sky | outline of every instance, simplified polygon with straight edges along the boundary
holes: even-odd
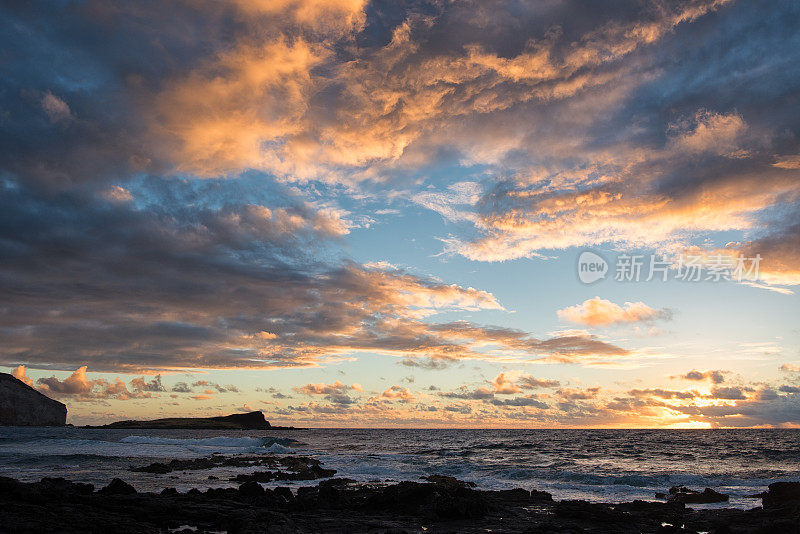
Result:
[[[800,427],[800,2],[731,0],[539,1],[190,0],[125,2],[60,0],[4,3],[0,10],[0,368],[67,405],[72,424],[104,423],[118,419],[216,415],[261,410],[272,424],[312,427],[668,427]]]

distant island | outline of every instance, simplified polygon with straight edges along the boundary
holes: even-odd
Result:
[[[108,429],[201,429],[224,430],[263,430],[272,429],[276,430],[289,429],[295,429],[295,427],[272,426],[265,418],[260,410],[246,413],[223,416],[199,418],[166,418],[150,420],[129,420],[119,421],[103,425],[94,426],[88,425],[83,428]]]

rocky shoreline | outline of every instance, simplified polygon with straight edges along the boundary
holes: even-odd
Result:
[[[158,493],[141,493],[119,478],[97,490],[90,484],[77,483],[56,477],[30,483],[0,477],[0,532],[20,533],[35,532],[107,532],[112,529],[116,534],[155,532],[302,533],[321,532],[348,533],[453,532],[630,533],[800,533],[800,482],[776,482],[759,496],[764,505],[750,509],[693,509],[688,503],[724,500],[718,492],[672,488],[664,503],[639,501],[614,504],[600,504],[581,501],[555,501],[549,493],[524,488],[488,491],[450,477],[434,475],[421,480],[386,484],[368,484],[340,478],[327,478],[335,473],[312,458],[291,456],[281,457],[270,456],[241,458],[220,457],[187,461],[179,461],[132,468],[138,471],[161,474],[174,470],[213,468],[222,465],[249,466],[262,469],[230,479],[238,487],[195,489],[182,493],[170,487]],[[325,480],[293,490],[282,486],[266,488],[259,482],[321,479]]]

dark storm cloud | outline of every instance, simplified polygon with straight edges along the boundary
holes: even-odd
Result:
[[[475,259],[500,260],[535,254],[539,251],[606,242],[655,246],[687,238],[690,232],[743,231],[760,240],[743,244],[742,251],[755,254],[761,246],[776,260],[764,260],[765,281],[792,284],[800,280],[792,244],[797,233],[780,222],[780,214],[798,212],[797,172],[800,167],[800,112],[794,103],[800,91],[800,79],[789,66],[798,62],[800,28],[796,2],[732,2],[716,4],[689,22],[676,24],[658,37],[656,46],[642,43],[615,57],[610,46],[607,61],[586,66],[593,75],[628,68],[623,76],[558,100],[514,107],[514,114],[502,116],[508,126],[524,133],[524,139],[503,139],[514,146],[509,150],[498,145],[508,178],[489,183],[483,200],[477,205],[478,224],[484,238],[451,241],[451,250]],[[699,3],[617,5],[606,14],[640,28],[655,20],[667,21],[675,11],[702,7]],[[480,125],[500,140],[502,133],[487,115]],[[612,43],[611,34],[596,30],[597,43]],[[567,22],[564,41],[580,42]],[[498,156],[485,145],[493,140],[487,134],[480,149]],[[576,28],[589,31],[576,13]],[[715,194],[725,195],[725,202],[714,202]]]
[[[499,307],[491,294],[412,277],[401,272],[370,269],[346,261],[332,264],[314,261],[313,256],[342,229],[334,216],[296,205],[269,208],[254,204],[226,205],[216,209],[155,201],[144,207],[70,193],[39,193],[16,181],[7,181],[0,193],[0,200],[7,209],[0,213],[1,256],[0,287],[6,306],[0,316],[0,329],[7,341],[0,352],[5,362],[66,369],[90,363],[93,370],[172,369],[186,367],[286,367],[315,364],[323,356],[354,350],[369,350],[452,360],[480,356],[468,346],[496,336],[498,331],[464,323],[432,326],[412,318],[409,307]],[[578,342],[532,342],[524,331],[498,337],[496,343],[528,353],[618,353],[623,350],[589,339]],[[399,321],[385,321],[387,314]],[[470,340],[463,338],[468,327]]]

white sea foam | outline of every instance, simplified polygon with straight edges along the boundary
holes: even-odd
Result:
[[[295,452],[295,450],[289,447],[284,446],[279,443],[274,443],[266,448],[266,451],[270,453],[277,454],[290,454]]]

